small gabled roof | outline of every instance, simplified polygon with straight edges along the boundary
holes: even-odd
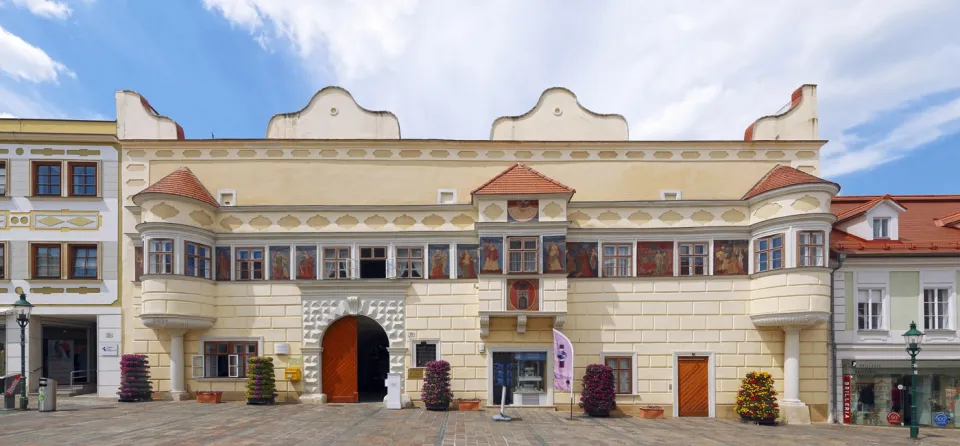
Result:
[[[189,198],[202,202],[215,207],[219,207],[218,202],[192,172],[188,167],[181,167],[135,195],[155,193],[171,195]]]
[[[880,196],[866,202],[858,206],[851,208],[837,214],[837,221],[834,223],[840,223],[862,215],[882,202],[889,200],[902,210],[901,212],[907,210],[904,206],[890,195],[886,194],[887,195]]]
[[[894,205],[904,209],[898,218],[898,240],[881,239],[867,240],[848,233],[836,225],[830,237],[831,248],[848,254],[885,256],[894,255],[937,255],[960,256],[960,229],[949,222],[960,219],[960,195],[903,195],[887,196],[836,196],[831,203],[831,211],[838,216],[846,216],[847,220],[861,215],[884,200],[889,200]]]
[[[936,226],[941,227],[947,226],[950,227],[956,227],[960,222],[960,211],[940,218],[935,221]]]
[[[788,166],[778,165],[772,169],[745,194],[741,199],[745,200],[769,191],[800,184],[831,184],[840,188],[837,184],[804,172]]]
[[[508,168],[471,192],[472,195],[506,195],[529,194],[573,194],[576,190],[546,176],[526,165],[518,163]]]

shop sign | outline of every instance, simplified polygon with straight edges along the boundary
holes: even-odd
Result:
[[[937,426],[941,427],[945,427],[949,422],[950,418],[946,413],[937,413],[934,418],[934,422]]]
[[[843,374],[843,424],[851,424],[851,380],[852,376],[849,374]]]
[[[10,385],[8,387],[5,391],[5,396],[13,396],[16,389],[21,380],[21,375],[14,375],[10,381]]]
[[[408,374],[407,379],[412,380],[423,380],[424,376],[424,368],[407,368]]]
[[[901,417],[899,413],[897,412],[889,412],[886,418],[889,424],[894,425],[899,425],[901,422]]]

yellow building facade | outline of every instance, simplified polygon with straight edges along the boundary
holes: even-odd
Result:
[[[400,382],[402,404],[419,403],[423,366],[432,359],[449,361],[455,398],[478,398],[485,404],[555,407],[570,403],[569,393],[553,390],[553,328],[563,332],[573,343],[576,380],[590,363],[614,368],[620,408],[628,412],[644,405],[665,406],[667,415],[731,417],[741,378],[751,370],[769,371],[776,378],[785,420],[799,424],[827,417],[827,324],[830,301],[830,271],[825,248],[834,217],[828,207],[839,186],[816,177],[819,170],[815,86],[798,88],[785,111],[750,125],[744,141],[630,141],[624,117],[588,111],[568,89],[547,89],[528,113],[495,119],[489,141],[401,140],[399,121],[393,113],[365,110],[342,88],[321,89],[301,111],[272,117],[263,140],[185,140],[177,123],[160,115],[134,92],[117,92],[118,136],[122,144],[121,191],[125,352],[149,354],[156,391],[180,400],[199,390],[223,390],[226,398],[242,399],[246,357],[274,356],[282,399],[324,403],[384,398],[387,378]],[[287,370],[301,372],[300,379],[285,379]]]

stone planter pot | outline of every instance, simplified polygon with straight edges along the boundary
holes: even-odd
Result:
[[[275,404],[275,396],[270,398],[247,398],[247,405],[271,405]]]
[[[763,425],[774,426],[777,424],[775,418],[761,418],[747,417],[741,416],[741,418],[744,422],[748,422],[755,423],[759,425]]]
[[[610,415],[610,410],[593,410],[595,411],[590,411],[586,412],[588,416],[597,417],[609,417]]]
[[[664,418],[664,409],[661,407],[640,407],[640,413],[641,417],[645,419],[660,419]]]
[[[479,399],[465,399],[463,400],[458,400],[458,411],[479,411],[480,401]]]
[[[212,403],[216,404],[221,402],[222,395],[222,391],[197,391],[196,394],[196,399],[198,403]]]
[[[428,410],[435,411],[445,411],[449,409],[449,404],[425,404],[425,408]]]

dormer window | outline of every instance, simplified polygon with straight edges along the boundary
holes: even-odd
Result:
[[[890,238],[890,234],[889,229],[891,219],[888,217],[884,217],[880,218],[873,218],[873,239],[886,239]]]

